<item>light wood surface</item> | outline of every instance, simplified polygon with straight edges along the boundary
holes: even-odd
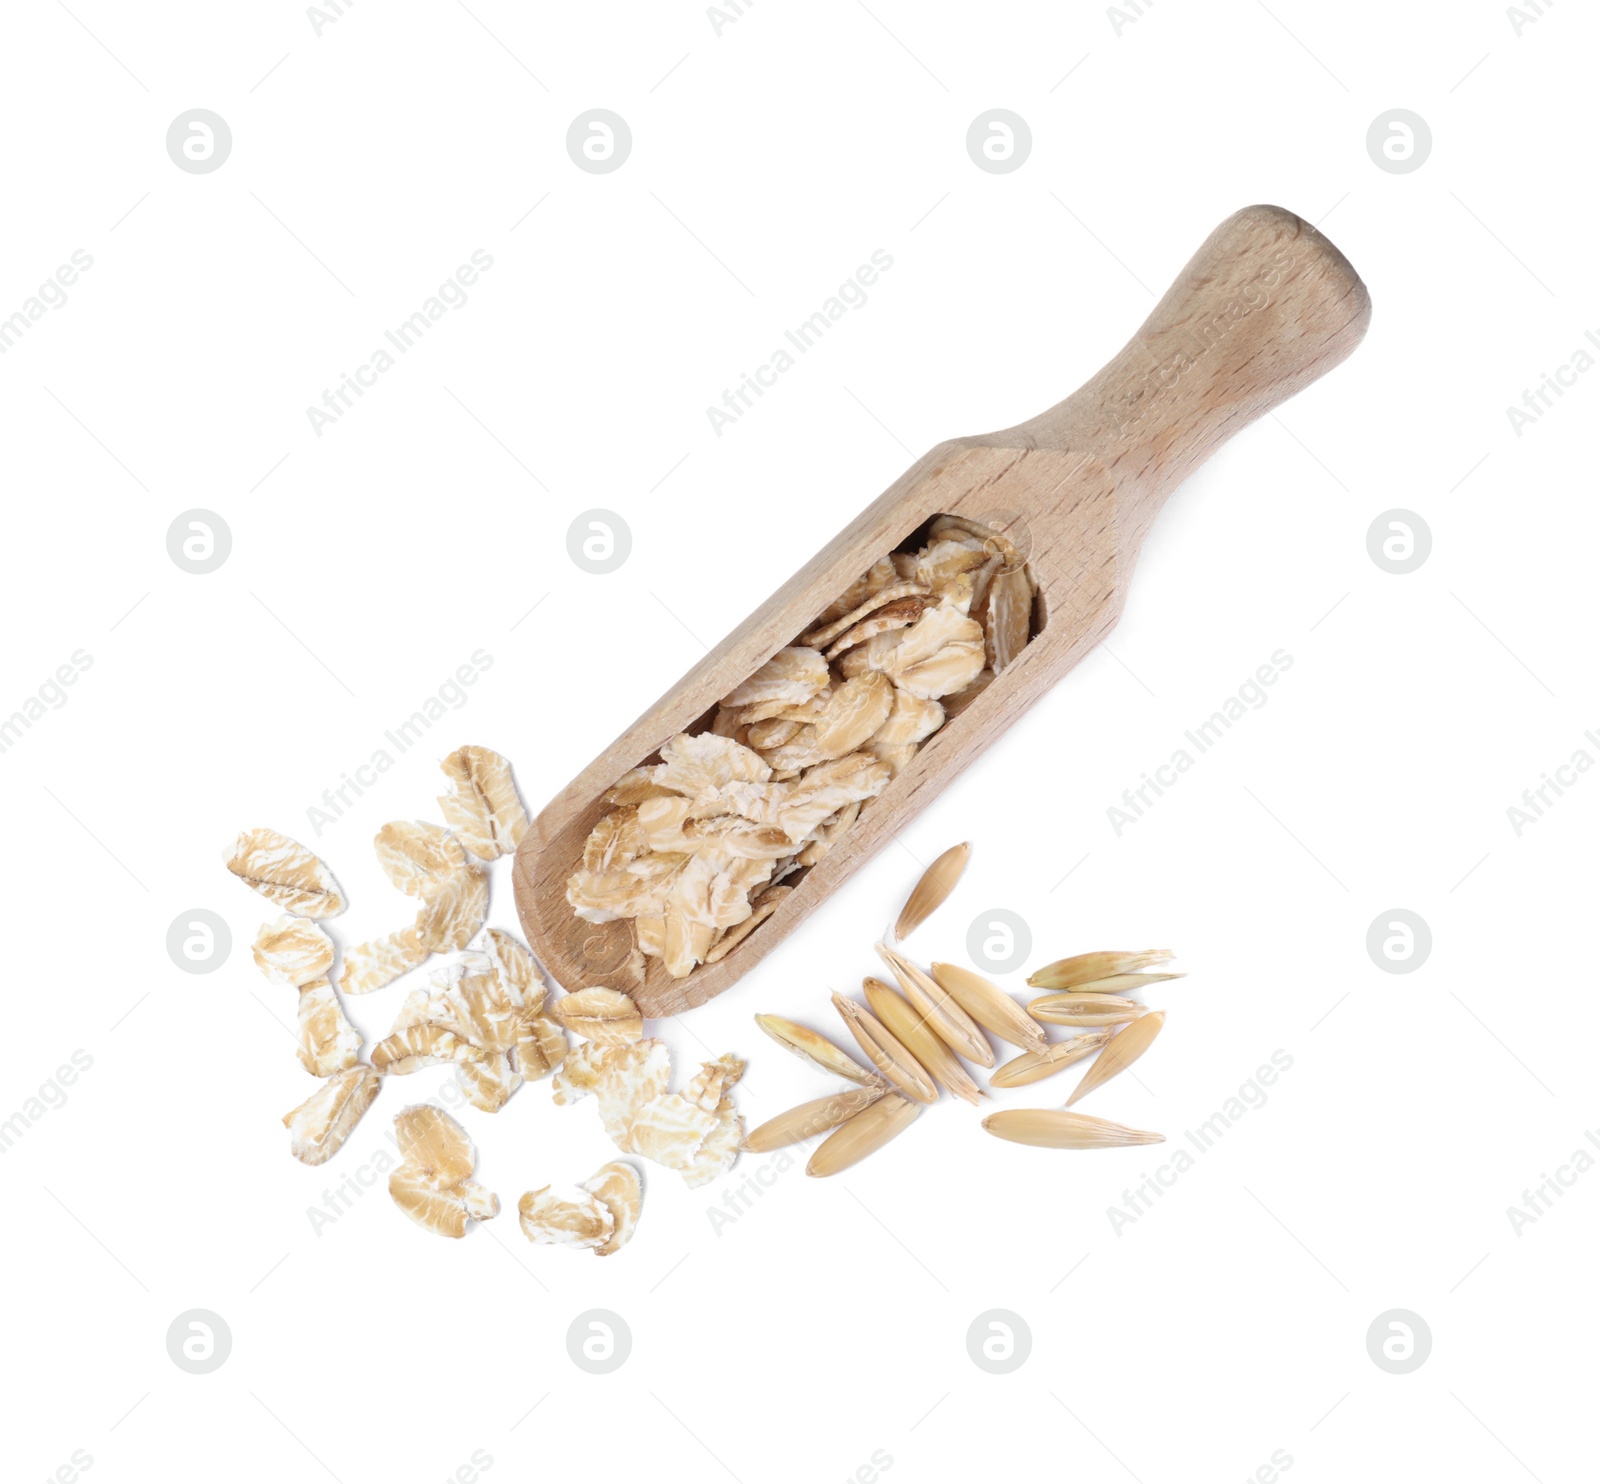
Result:
[[[520,919],[535,954],[569,991],[601,983],[629,992],[648,1016],[673,1015],[722,993],[774,948],[918,810],[1108,633],[1121,614],[1142,540],[1168,494],[1222,442],[1342,361],[1361,340],[1371,315],[1367,290],[1344,256],[1314,228],[1281,207],[1255,206],[1236,213],[1210,235],[1126,347],[1075,394],[1033,419],[997,433],[948,441],[931,450],[664,695],[544,808],[518,848],[513,880]],[[995,524],[1027,550],[1040,585],[1044,628],[981,696],[931,738],[818,865],[803,874],[775,913],[722,961],[673,980],[655,958],[641,982],[626,971],[632,924],[591,925],[575,917],[564,893],[590,830],[606,811],[602,793],[674,735],[699,723],[728,692],[802,632],[865,569],[940,512]]]

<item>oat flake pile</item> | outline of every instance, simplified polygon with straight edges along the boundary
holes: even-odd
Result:
[[[997,530],[957,517],[934,519],[919,551],[893,553],[873,564],[806,632],[723,699],[707,733],[673,737],[660,750],[660,760],[627,773],[605,798],[615,808],[593,829],[566,895],[578,917],[595,924],[632,919],[637,953],[660,958],[672,977],[684,978],[700,963],[716,963],[771,915],[791,888],[785,881],[817,862],[927,741],[1017,656],[1032,634],[1037,583],[1021,553]]]

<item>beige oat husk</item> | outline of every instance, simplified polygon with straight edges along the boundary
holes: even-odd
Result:
[[[880,1073],[910,1098],[922,1104],[937,1101],[938,1089],[911,1053],[874,1015],[836,994],[831,997],[834,1006],[864,1051]]]
[[[945,851],[928,867],[913,889],[895,923],[894,936],[897,941],[904,940],[919,926],[948,898],[963,873],[970,855],[970,844],[961,843]]]
[[[1165,1135],[1138,1130],[1089,1115],[1072,1113],[1062,1109],[1008,1109],[992,1113],[983,1120],[983,1129],[995,1136],[1012,1142],[1047,1148],[1068,1149],[1115,1148],[1164,1142]]]
[[[1151,984],[1174,980],[1185,976],[1181,971],[1156,973],[1124,973],[1089,981],[1072,986],[1072,992],[1079,994],[1104,994],[1126,996]]]
[[[1109,1026],[1129,1023],[1149,1013],[1148,1007],[1118,996],[1064,992],[1043,996],[1029,1003],[1027,1009],[1029,1014],[1043,1023],[1076,1026]]]
[[[875,945],[878,953],[891,970],[901,989],[913,1005],[951,1049],[982,1067],[991,1068],[995,1065],[994,1052],[980,1030],[955,999],[924,971],[886,944]]]
[[[974,1106],[986,1096],[927,1022],[902,995],[880,980],[869,977],[862,982],[870,1010],[910,1052],[920,1065],[937,1081],[954,1094]]]
[[[807,1165],[807,1175],[815,1177],[828,1177],[848,1168],[881,1148],[914,1122],[922,1110],[918,1104],[891,1093],[883,1097],[835,1129],[812,1155]]]
[[[1164,1024],[1165,1011],[1152,1011],[1134,1021],[1113,1037],[1086,1071],[1065,1106],[1070,1107],[1090,1092],[1129,1067],[1144,1054],[1159,1034]]]
[[[1052,1076],[1101,1049],[1110,1040],[1113,1033],[1109,1029],[1081,1034],[1050,1046],[1042,1053],[1029,1051],[998,1068],[990,1077],[990,1087],[1006,1089],[1027,1085]]]
[[[1052,990],[1064,990],[1114,975],[1133,972],[1171,961],[1175,955],[1167,949],[1130,952],[1104,951],[1081,954],[1056,961],[1035,972],[1027,981],[1031,987]]]
[[[817,1067],[866,1088],[884,1091],[887,1085],[872,1072],[862,1067],[841,1048],[817,1032],[783,1017],[769,1014],[757,1014],[754,1021],[765,1033],[795,1055]]]
[[[934,962],[929,966],[932,976],[937,984],[949,993],[970,1017],[995,1035],[1024,1051],[1043,1052],[1049,1044],[1038,1024],[1010,997],[984,977],[969,969],[948,963]]]
[[[788,1110],[765,1122],[747,1135],[742,1147],[749,1152],[762,1153],[820,1136],[861,1112],[885,1095],[886,1088],[852,1088],[831,1095],[811,1100]]]

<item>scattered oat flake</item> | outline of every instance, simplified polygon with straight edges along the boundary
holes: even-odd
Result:
[[[362,995],[382,988],[424,962],[429,955],[415,926],[410,926],[354,947],[344,952],[339,986],[345,995]]]
[[[270,982],[298,986],[306,985],[326,975],[333,962],[334,943],[325,930],[315,923],[304,918],[285,915],[261,927],[252,946],[255,964]]]
[[[483,860],[491,860],[516,848],[529,823],[513,780],[509,761],[489,748],[465,745],[442,761],[441,768],[450,784],[451,792],[438,800],[446,821],[469,851]]]
[[[689,1168],[683,1172],[686,1185],[692,1190],[715,1180],[732,1168],[743,1145],[744,1121],[737,1111],[730,1092],[725,1090],[714,1111],[715,1124],[691,1159]]]
[[[613,1234],[601,1245],[593,1249],[598,1257],[614,1254],[631,1239],[642,1209],[642,1184],[635,1166],[625,1161],[612,1161],[603,1166],[588,1180],[583,1183],[583,1190],[591,1194],[610,1212],[613,1222]]]
[[[605,1043],[630,1042],[641,1040],[644,1023],[637,1007],[629,995],[610,988],[594,987],[569,994],[553,1003],[553,1013],[566,1029],[590,1041]]]
[[[496,1113],[501,1109],[524,1080],[519,1071],[513,1069],[509,1055],[503,1051],[491,1055],[481,1062],[464,1062],[456,1065],[455,1079],[463,1094],[473,1106],[487,1113]]]
[[[715,1111],[702,1108],[679,1091],[658,1096],[642,1106],[629,1125],[626,1148],[673,1170],[684,1171],[692,1166],[695,1155],[717,1124]]]
[[[347,1020],[331,983],[324,977],[300,987],[297,1011],[299,1043],[296,1055],[308,1073],[323,1079],[355,1066],[363,1038]]]
[[[415,924],[422,946],[432,953],[463,949],[482,927],[489,903],[489,874],[485,867],[472,865],[431,880],[428,884]]]
[[[603,1129],[611,1141],[626,1152],[624,1141],[637,1111],[652,1099],[667,1093],[671,1072],[670,1053],[665,1043],[655,1038],[623,1044],[585,1043],[569,1051],[552,1081],[554,1102],[565,1106],[592,1094],[597,1099]]]
[[[331,1076],[302,1103],[282,1118],[291,1135],[291,1152],[294,1158],[310,1166],[322,1165],[337,1152],[378,1093],[382,1080],[370,1066],[358,1065]]]
[[[434,1105],[419,1105],[406,1108],[395,1118],[395,1132],[403,1159],[388,1182],[391,1197],[406,1215],[434,1234],[456,1238],[463,1236],[468,1218],[486,1220],[499,1213],[498,1198],[471,1179],[475,1161],[470,1139],[456,1121]]]
[[[514,1005],[535,1015],[543,1006],[547,993],[538,964],[529,950],[509,934],[500,929],[491,928],[484,934],[483,951],[493,963],[494,970]]]
[[[395,1116],[395,1137],[400,1145],[400,1156],[405,1162],[436,1175],[452,1186],[472,1173],[472,1142],[462,1127],[448,1113],[427,1103],[414,1103],[413,1107],[403,1108]]]
[[[525,1081],[536,1081],[552,1075],[566,1056],[569,1048],[564,1028],[550,1015],[525,1013],[519,1028],[516,1049],[518,1069]]]
[[[372,1050],[372,1065],[381,1075],[407,1075],[434,1065],[484,1060],[488,1054],[443,1025],[429,1022],[408,1026],[377,1043]]]
[[[622,1152],[639,1154],[682,1173],[691,1189],[717,1177],[735,1162],[743,1134],[743,1122],[733,1102],[731,1088],[743,1074],[744,1061],[730,1054],[704,1064],[682,1092],[669,1092],[670,1055],[663,1042],[652,1040],[626,1043],[586,1043],[570,1053],[554,1081],[556,1103],[568,1104],[592,1093],[598,1098],[604,1130]]]
[[[519,1201],[519,1221],[524,1234],[532,1243],[594,1251],[605,1245],[615,1233],[615,1219],[609,1207],[588,1191],[577,1187],[547,1186],[524,1194]]]
[[[376,834],[374,846],[379,864],[392,884],[408,895],[422,897],[431,880],[463,868],[467,863],[462,845],[445,827],[428,822],[403,820],[386,823]]]
[[[242,831],[222,854],[227,869],[261,895],[279,905],[285,911],[301,917],[320,919],[337,915],[347,905],[329,869],[305,847],[271,829],[261,828]]]

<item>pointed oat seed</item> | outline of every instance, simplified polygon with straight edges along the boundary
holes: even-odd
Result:
[[[892,1093],[880,1099],[836,1129],[813,1153],[806,1167],[808,1176],[825,1177],[838,1173],[878,1150],[906,1128],[920,1115],[921,1107]]]
[[[1184,972],[1165,972],[1161,973],[1125,973],[1088,981],[1074,985],[1071,992],[1077,994],[1105,994],[1125,996],[1151,984],[1185,977]]]
[[[902,995],[880,980],[869,977],[863,980],[863,987],[870,1009],[905,1046],[930,1075],[954,1094],[976,1107],[985,1095],[927,1022]]]
[[[1030,976],[1027,982],[1032,987],[1053,990],[1063,990],[1112,975],[1136,971],[1154,965],[1168,962],[1175,956],[1170,949],[1128,952],[1103,951],[1078,955],[1053,962]]]
[[[911,892],[895,923],[894,936],[897,941],[904,940],[948,898],[965,869],[970,853],[970,844],[962,843],[945,851],[928,867]]]
[[[885,1094],[870,1088],[854,1088],[803,1103],[767,1121],[747,1135],[742,1146],[747,1152],[763,1153],[819,1136],[863,1111]]]
[[[819,1068],[866,1088],[884,1092],[887,1086],[873,1073],[863,1068],[838,1046],[818,1033],[783,1017],[769,1014],[757,1014],[755,1018],[756,1024],[769,1036],[792,1053]]]
[[[1142,1016],[1113,1037],[1086,1071],[1065,1106],[1069,1108],[1091,1091],[1124,1070],[1145,1053],[1160,1032],[1164,1023],[1166,1011],[1152,1011]]]
[[[880,943],[876,947],[878,954],[890,968],[906,997],[951,1049],[980,1066],[991,1069],[995,1063],[994,1053],[982,1033],[956,1000],[925,972],[886,944]]]
[[[1164,1142],[1165,1135],[1137,1130],[1089,1115],[1075,1114],[1059,1109],[1012,1109],[993,1112],[982,1121],[984,1129],[994,1135],[1012,1142],[1055,1149],[1088,1149],[1121,1147]]]
[[[1102,1030],[1082,1034],[1052,1045],[1043,1053],[1028,1052],[1000,1067],[990,1077],[990,1087],[1007,1089],[1025,1085],[1050,1077],[1103,1047],[1111,1039],[1112,1031]]]
[[[938,1099],[938,1089],[906,1047],[874,1016],[854,1003],[834,993],[832,1003],[878,1071],[913,1101],[930,1104]]]
[[[970,1017],[997,1036],[1022,1050],[1043,1053],[1049,1044],[1038,1025],[1014,1000],[985,978],[971,970],[956,965],[935,962],[930,965],[932,977],[960,1006]]]
[[[1109,995],[1068,992],[1043,996],[1029,1003],[1028,1012],[1035,1019],[1048,1024],[1083,1026],[1110,1026],[1128,1023],[1148,1014],[1148,1007],[1128,999]]]

